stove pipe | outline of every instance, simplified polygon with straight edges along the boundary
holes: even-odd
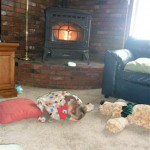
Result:
[[[63,8],[67,8],[68,6],[68,0],[61,0],[61,7]]]

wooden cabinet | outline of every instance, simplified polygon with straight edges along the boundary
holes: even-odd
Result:
[[[14,77],[15,71],[15,52],[16,48],[20,45],[17,43],[0,43],[0,97],[13,97],[17,96],[17,93],[15,87],[15,81]]]

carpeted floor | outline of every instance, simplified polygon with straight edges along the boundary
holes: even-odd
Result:
[[[60,121],[50,120],[49,122],[43,123],[38,122],[37,119],[28,119],[5,125],[0,125],[0,144],[4,144],[15,143],[20,145],[26,150],[150,150],[150,131],[145,129],[141,127],[136,127],[131,125],[125,128],[124,131],[118,134],[112,134],[105,130],[105,124],[109,117],[104,116],[100,115],[98,109],[100,100],[104,99],[100,93],[100,89],[94,89],[90,90],[67,90],[71,93],[78,96],[84,103],[90,102],[95,105],[95,109],[87,114],[82,120],[76,122],[66,121]],[[39,88],[27,87],[23,87],[24,90],[22,94],[17,97],[31,98],[34,102],[37,97],[46,93],[49,91],[58,91],[54,90]],[[5,99],[0,99],[1,100]]]

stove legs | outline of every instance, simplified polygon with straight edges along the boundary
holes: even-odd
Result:
[[[84,51],[84,55],[87,61],[88,65],[90,64],[89,56],[89,52],[88,51]]]
[[[90,64],[89,51],[87,50],[84,50],[80,51],[76,51],[79,52],[83,53],[83,59],[85,56],[86,61],[87,59],[88,66]],[[44,47],[44,49],[42,61],[45,62],[46,56],[49,54],[47,53],[51,53],[52,56],[52,50],[49,49],[51,48]],[[63,57],[63,56],[62,55],[62,57]]]
[[[45,61],[46,57],[47,56],[49,52],[49,48],[44,47],[44,51],[42,61],[43,59],[43,63]]]

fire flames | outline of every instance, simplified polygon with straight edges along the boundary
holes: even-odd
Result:
[[[59,30],[57,27],[57,30],[55,26],[55,29],[53,31],[54,38],[57,40],[61,40],[76,41],[77,39],[78,33],[76,28],[71,26],[65,25],[66,26],[59,27]]]

